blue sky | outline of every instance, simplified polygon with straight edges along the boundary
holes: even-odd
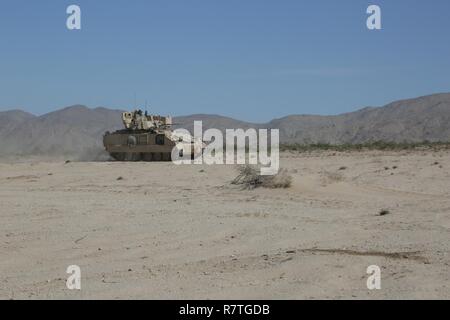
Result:
[[[335,114],[352,111],[362,107],[382,105],[395,100],[450,90],[450,1],[446,0],[370,0],[317,0],[313,1],[299,0],[109,0],[42,0],[38,1],[2,0],[0,7],[0,110],[19,108],[38,114],[75,104],[84,104],[93,107],[133,108],[135,99],[142,106],[147,99],[151,110],[157,113],[180,115],[198,113],[214,113],[251,121],[261,122],[291,114]],[[82,31],[69,31],[66,27],[66,7],[71,4],[80,5],[82,12]],[[382,31],[369,31],[366,26],[368,4],[378,4],[382,10]]]

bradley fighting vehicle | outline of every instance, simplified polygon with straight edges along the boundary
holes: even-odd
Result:
[[[125,128],[112,133],[106,132],[103,138],[103,143],[106,150],[113,158],[119,161],[170,161],[173,148],[177,145],[179,155],[183,156],[183,149],[190,148],[192,156],[196,154],[201,154],[203,147],[202,141],[198,141],[189,135],[177,134],[172,131],[172,118],[169,116],[148,115],[147,112],[143,113],[140,109],[133,112],[123,112],[122,119]]]

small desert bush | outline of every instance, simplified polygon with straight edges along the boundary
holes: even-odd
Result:
[[[280,170],[278,174],[274,175],[265,176],[260,174],[260,169],[256,166],[247,165],[243,165],[238,168],[238,174],[236,178],[231,183],[237,185],[242,185],[246,189],[253,189],[258,187],[271,188],[289,188],[292,183],[292,178],[285,169]]]

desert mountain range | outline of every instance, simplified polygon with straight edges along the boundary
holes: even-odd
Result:
[[[204,130],[210,128],[227,129],[246,128],[257,128],[280,129],[280,143],[298,143],[302,144],[319,143],[341,144],[346,143],[361,143],[373,141],[405,142],[438,141],[450,141],[450,92],[394,102],[382,107],[367,107],[357,111],[333,116],[301,115],[291,115],[262,124],[249,123],[218,115],[199,114],[173,118],[178,127],[192,129],[194,120],[202,120]],[[122,128],[121,111],[104,108],[91,109],[80,105],[76,105],[38,116],[20,110],[0,111],[0,156],[55,155],[83,159],[92,159],[102,152],[102,136],[104,132]]]

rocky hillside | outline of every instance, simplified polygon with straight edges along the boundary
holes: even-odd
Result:
[[[223,130],[227,128],[276,128],[280,130],[281,143],[328,143],[332,144],[353,143],[361,143],[373,141],[401,142],[450,141],[450,93],[427,96],[394,102],[383,107],[370,107],[354,112],[333,116],[293,115],[271,121],[265,124],[254,124],[216,115],[193,115],[174,118],[176,126],[192,130],[194,120],[203,120],[203,129],[216,128]],[[121,111],[104,108],[90,109],[84,106],[76,105],[40,116],[36,116],[19,110],[0,112],[0,156],[21,155],[56,155],[82,159],[92,159],[102,152],[102,136],[105,131],[112,131],[122,127],[121,120]]]

